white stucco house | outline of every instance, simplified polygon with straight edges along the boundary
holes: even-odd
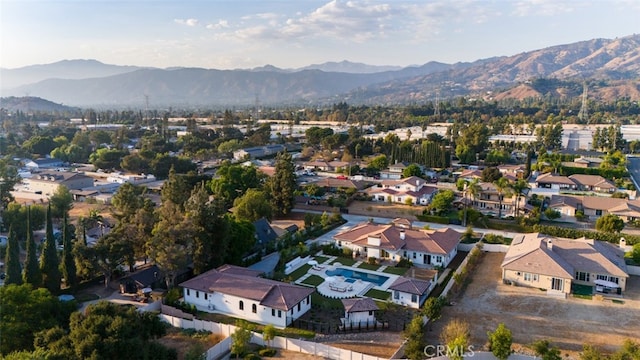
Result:
[[[429,230],[412,228],[411,222],[406,219],[394,219],[390,224],[381,224],[373,222],[365,222],[334,235],[335,246],[350,248],[354,253],[370,258],[385,259],[399,261],[403,258],[411,260],[416,265],[447,266],[457,253],[457,246],[461,239],[461,233],[449,228],[434,230]]]
[[[367,195],[371,197],[372,201],[377,201],[407,204],[407,199],[411,199],[411,204],[422,205],[428,205],[438,189],[433,186],[428,186],[425,180],[416,176],[412,176],[407,178],[399,180],[384,180],[377,185],[367,189]]]
[[[392,290],[392,295],[391,299],[393,303],[417,309],[421,307],[428,295],[435,286],[436,284],[436,279],[424,280],[406,277],[400,277],[387,289]]]
[[[351,326],[370,327],[376,324],[375,311],[380,309],[373,299],[369,298],[349,298],[341,300],[345,309],[345,314],[341,321],[343,326],[347,327]]]
[[[183,298],[185,303],[194,305],[199,310],[214,313],[219,313],[262,324],[270,324],[282,329],[304,314],[311,308],[311,295],[315,289],[258,277],[262,272],[241,267],[230,265],[224,265],[218,268],[210,270],[180,284],[183,289]]]

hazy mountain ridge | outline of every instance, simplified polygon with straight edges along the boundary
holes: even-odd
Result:
[[[49,101],[41,98],[28,96],[30,97],[12,97],[0,98],[0,108],[1,108],[10,112],[20,111],[29,112],[70,112],[78,110],[78,108],[71,107]]]
[[[290,104],[316,104],[343,101],[356,104],[397,104],[432,100],[437,96],[444,98],[464,95],[485,98],[490,91],[493,97],[519,97],[533,94],[557,96],[577,96],[574,90],[559,88],[540,93],[535,89],[524,91],[525,87],[517,87],[533,79],[547,78],[581,82],[587,79],[603,80],[606,86],[590,92],[590,96],[628,96],[635,100],[640,100],[637,83],[640,76],[640,34],[616,39],[596,39],[531,51],[514,55],[479,60],[472,63],[445,64],[436,62],[389,71],[371,72],[388,68],[344,61],[313,65],[300,69],[280,69],[270,65],[246,70],[221,70],[197,68],[172,68],[168,69],[125,67],[102,64],[96,61],[71,61],[52,64],[51,74],[64,72],[58,69],[67,65],[66,76],[76,75],[73,79],[49,79],[3,91],[3,95],[21,96],[27,94],[44,98],[56,102],[81,106],[105,105],[113,107],[142,106],[147,95],[151,107],[174,105],[178,106],[251,106],[257,100],[263,105]],[[79,78],[82,73],[91,73],[93,78]],[[28,71],[23,69],[2,70],[3,79],[7,71]],[[118,73],[108,76],[95,76],[109,71]],[[47,65],[39,65],[38,70],[46,69]],[[83,70],[71,71],[74,65]]]

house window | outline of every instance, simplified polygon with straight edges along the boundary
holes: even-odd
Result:
[[[406,258],[407,257],[407,253],[405,250],[403,253],[403,257]]]
[[[338,246],[341,247],[342,246],[342,242],[340,241],[338,241]]]
[[[562,291],[564,282],[563,279],[556,278],[552,278],[552,282],[551,286],[553,290]]]
[[[300,311],[301,309],[301,303],[298,303],[297,307],[298,307],[297,311]]]
[[[442,256],[436,256],[436,262],[438,263],[442,263]]]
[[[190,296],[190,289],[186,289],[186,292],[187,296]]]
[[[531,281],[531,274],[529,273],[524,273],[524,281]]]
[[[394,299],[398,300],[399,298],[399,293],[398,291],[394,291]]]
[[[369,312],[369,316],[372,316],[373,315],[373,311],[370,310]]]
[[[417,253],[413,252],[413,259],[416,259],[416,254]]]
[[[196,298],[199,298],[199,291],[196,291]]]
[[[275,317],[275,313],[276,315],[275,310],[276,309],[272,309],[271,313],[273,314],[271,315]]]
[[[413,294],[411,296],[411,302],[415,302],[414,303],[418,301],[417,299],[418,299],[417,295]]]
[[[538,274],[533,274],[533,281],[536,282],[538,281]]]
[[[602,210],[596,210],[595,212],[596,216],[601,216],[602,214]]]
[[[281,310],[278,310],[278,318],[281,318],[282,316]]]
[[[590,274],[585,272],[576,272],[576,279],[580,281],[590,282]]]
[[[257,313],[257,308],[256,304],[252,304],[252,311],[253,313]]]
[[[239,301],[239,308],[240,310],[244,310],[244,305],[243,301]]]

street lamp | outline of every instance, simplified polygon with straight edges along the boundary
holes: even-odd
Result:
[[[467,222],[467,206],[468,208],[467,200],[467,196],[468,184],[466,181],[464,184],[463,193],[464,211],[463,222],[463,226],[465,226],[466,228]]]

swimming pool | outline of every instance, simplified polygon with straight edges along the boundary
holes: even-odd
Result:
[[[329,276],[341,276],[345,277],[347,282],[355,282],[356,280],[360,280],[370,282],[380,286],[387,281],[390,277],[367,273],[353,270],[342,268],[338,268],[334,270],[327,270],[325,273]]]

